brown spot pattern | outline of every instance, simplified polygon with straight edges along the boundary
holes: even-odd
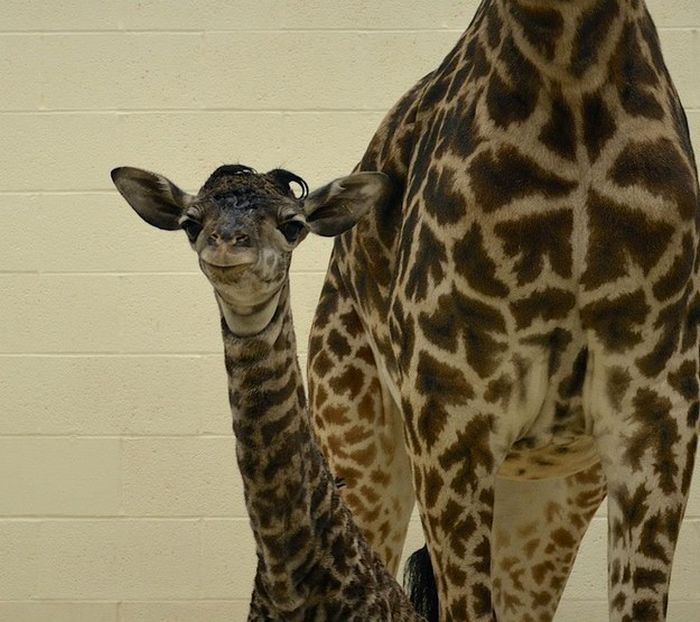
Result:
[[[564,278],[570,278],[572,273],[572,250],[570,241],[573,230],[573,216],[570,210],[547,211],[536,216],[527,217],[497,224],[494,229],[495,234],[503,240],[505,253],[512,257],[521,256],[515,263],[518,284],[522,285],[533,282],[541,273],[544,268],[546,258],[554,272]]]
[[[502,43],[499,59],[508,67],[509,78],[502,77],[497,70],[492,72],[486,95],[486,102],[490,116],[496,125],[505,129],[513,123],[524,120],[530,117],[536,106],[541,82],[539,75],[532,63],[519,51],[510,34]]]
[[[658,340],[651,352],[636,361],[638,367],[647,377],[656,377],[663,371],[669,359],[676,351],[679,345],[684,318],[687,313],[687,295],[668,305],[660,310],[653,327],[657,330]]]
[[[610,61],[610,81],[616,85],[621,103],[626,112],[633,116],[641,116],[652,119],[659,120],[664,117],[664,110],[651,89],[658,85],[658,75],[646,60],[642,52],[633,22],[627,22],[624,27],[615,53]]]
[[[467,354],[467,363],[483,378],[489,376],[498,364],[498,355],[507,347],[494,338],[493,333],[505,333],[505,319],[499,310],[482,302],[468,297],[454,289],[454,293],[440,296],[433,314],[420,313],[419,325],[427,338],[438,346],[445,350],[455,352],[456,340],[460,335],[464,342]]]
[[[546,321],[566,318],[569,312],[576,304],[576,297],[570,292],[554,288],[547,288],[543,290],[536,290],[527,297],[509,304],[519,330],[529,327],[538,316]]]
[[[654,294],[658,300],[664,301],[670,298],[682,290],[686,285],[691,277],[695,255],[693,236],[688,232],[683,238],[681,254],[676,257],[668,272],[655,283],[653,287]]]
[[[628,371],[619,367],[614,367],[609,370],[606,386],[607,394],[611,404],[618,412],[622,409],[622,401],[627,392],[631,381],[631,377]]]
[[[463,238],[456,242],[453,251],[453,257],[457,273],[464,277],[472,288],[479,292],[489,296],[498,297],[506,297],[509,293],[509,289],[505,283],[496,277],[496,264],[489,255],[484,242],[484,237],[480,226],[475,223]]]
[[[418,365],[418,377],[416,389],[427,398],[418,418],[418,433],[429,449],[436,443],[447,421],[449,414],[447,406],[461,405],[474,397],[474,391],[460,370],[439,361],[425,352],[420,353]]]
[[[426,211],[434,216],[440,225],[456,224],[465,215],[466,201],[463,195],[456,189],[459,185],[457,180],[455,171],[444,166],[439,172],[434,168],[429,171],[423,194],[424,204]]]
[[[597,61],[599,45],[605,40],[611,25],[619,10],[617,3],[606,0],[600,0],[587,12],[582,15],[579,21],[577,32],[573,45],[571,57],[571,72],[579,78]]]
[[[576,130],[573,112],[562,95],[559,86],[552,92],[550,119],[543,127],[539,137],[540,141],[552,151],[562,157],[573,161],[576,157]]]
[[[522,33],[531,45],[542,54],[545,59],[553,61],[557,42],[563,31],[563,19],[559,11],[549,8],[524,6],[516,2],[510,2],[509,7],[510,12],[522,28]]]
[[[474,415],[463,430],[457,433],[457,440],[444,451],[439,457],[440,466],[446,471],[456,470],[449,484],[450,488],[459,495],[464,495],[474,491],[479,487],[479,467],[483,468],[485,472],[491,473],[494,465],[494,458],[490,448],[491,429],[493,424],[492,417],[485,415]]]
[[[583,137],[590,161],[595,162],[599,157],[602,150],[606,144],[614,135],[617,129],[617,125],[613,116],[607,105],[599,93],[590,93],[584,95],[582,103]]]
[[[662,197],[675,204],[681,217],[687,220],[694,218],[698,207],[697,188],[685,161],[672,141],[666,138],[637,142],[631,142],[618,157],[610,172],[610,178],[622,187],[636,186],[644,188],[654,195]]]
[[[444,278],[444,266],[447,262],[447,256],[443,245],[428,226],[424,225],[421,227],[417,243],[416,259],[406,282],[406,293],[414,300],[422,300],[426,298],[429,284],[428,280],[430,276],[436,284]]]
[[[588,201],[588,211],[590,222],[590,239],[586,259],[586,269],[580,280],[589,291],[630,273],[629,259],[642,268],[645,275],[656,265],[668,246],[673,230],[669,224],[661,221],[653,221],[641,210],[631,209],[591,190]]]
[[[627,462],[635,469],[641,469],[641,459],[648,450],[654,454],[654,469],[659,478],[659,486],[667,496],[677,490],[676,478],[678,474],[679,467],[674,458],[674,447],[680,439],[678,432],[678,426],[671,414],[671,402],[650,389],[639,389],[633,400],[635,411],[635,417],[639,427],[637,432],[631,436],[629,443],[624,455]],[[649,430],[654,430],[654,436],[650,436]]]
[[[623,352],[630,349],[642,341],[641,335],[637,327],[643,324],[649,312],[643,290],[638,290],[629,294],[624,294],[615,298],[603,299],[589,304],[581,309],[581,320],[584,328],[594,330],[606,348],[613,352]]]
[[[478,206],[486,213],[493,212],[515,200],[538,194],[546,198],[555,198],[567,196],[578,186],[577,182],[563,178],[542,168],[530,158],[522,154],[513,146],[501,146],[495,154],[490,150],[481,153],[473,159],[469,166],[471,184]]]

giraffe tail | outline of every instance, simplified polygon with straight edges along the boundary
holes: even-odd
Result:
[[[405,564],[403,578],[403,585],[411,603],[418,613],[428,622],[438,622],[439,616],[438,598],[432,565],[426,545],[414,552],[408,559]]]

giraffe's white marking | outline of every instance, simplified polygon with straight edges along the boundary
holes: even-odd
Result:
[[[231,306],[222,300],[218,293],[216,295],[222,314],[229,328],[233,334],[240,336],[250,336],[258,333],[268,326],[274,315],[278,305],[281,291],[277,291],[261,310],[248,314],[240,314],[233,310]]]

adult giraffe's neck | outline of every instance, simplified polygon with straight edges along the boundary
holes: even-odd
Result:
[[[318,563],[322,548],[317,541],[339,505],[339,497],[333,479],[312,435],[307,416],[305,395],[299,367],[287,284],[281,292],[277,309],[267,327],[255,336],[235,336],[222,316],[222,326],[230,402],[237,448],[237,458],[243,482],[246,503],[255,539],[258,558],[257,587],[278,611],[294,611],[307,600],[309,586],[302,580]]]
[[[565,85],[599,84],[610,76],[610,62],[615,56],[626,29],[653,29],[643,0],[484,0],[480,10],[487,36],[493,41],[498,36],[495,31],[501,31],[500,59],[517,70],[518,65],[526,72],[528,61],[539,73],[558,80]]]

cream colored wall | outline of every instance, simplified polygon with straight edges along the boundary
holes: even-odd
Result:
[[[0,620],[13,622],[77,620],[123,622],[244,620],[255,561],[234,460],[215,303],[182,236],[155,231],[139,221],[113,190],[107,173],[116,165],[130,164],[164,172],[187,189],[195,189],[216,164],[241,161],[263,170],[282,165],[306,177],[312,185],[351,170],[387,108],[419,77],[438,63],[473,15],[474,0],[312,2],[297,0],[196,1],[71,1],[3,0],[0,6],[0,224]],[[700,7],[695,0],[649,2],[659,26],[666,56],[686,106],[697,147],[700,139]],[[592,524],[558,619],[588,621],[605,619],[605,523],[601,517]],[[700,528],[700,477],[683,528],[672,588],[671,620],[699,620]],[[294,303],[303,363],[308,328],[322,280],[330,244],[308,242],[296,258],[293,276]],[[410,541],[420,539],[415,523]]]

